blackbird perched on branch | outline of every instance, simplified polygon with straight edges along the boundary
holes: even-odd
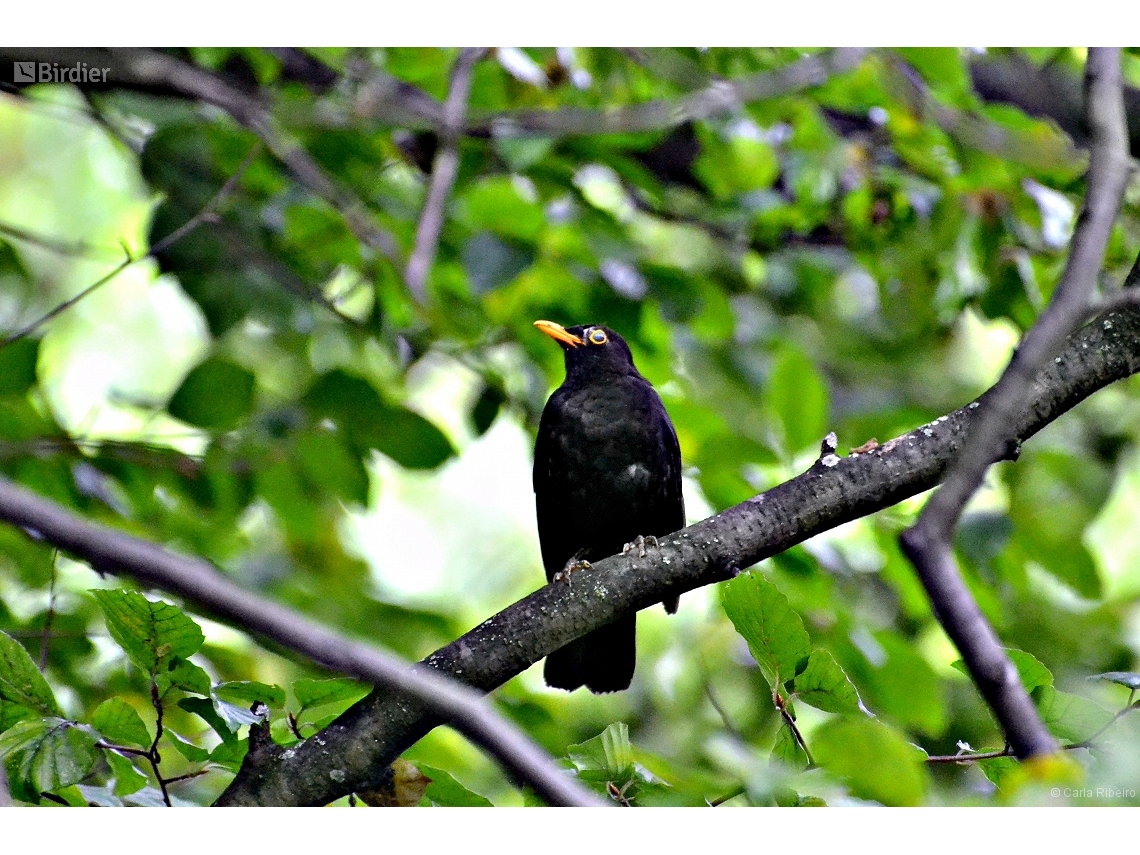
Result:
[[[674,427],[657,393],[634,365],[628,345],[620,336],[604,326],[586,325],[565,328],[546,320],[534,324],[564,348],[566,379],[547,401],[537,435],[533,475],[541,552],[548,582],[567,577],[585,562],[600,560],[636,546],[644,555],[645,541],[682,529],[685,523],[679,446]],[[549,686],[572,690],[584,685],[595,694],[628,689],[634,671],[636,614],[629,614],[576,640],[546,657],[544,676]],[[668,613],[677,611],[677,597],[663,601]]]

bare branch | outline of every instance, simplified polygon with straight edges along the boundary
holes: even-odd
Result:
[[[444,218],[446,204],[458,172],[459,161],[458,142],[466,116],[473,67],[484,54],[483,48],[463,48],[452,70],[448,95],[444,107],[440,146],[433,163],[428,190],[417,228],[413,252],[405,272],[406,284],[415,299],[422,304],[426,299],[426,281],[433,262]]]
[[[1007,456],[1018,435],[1010,429],[1018,413],[1024,409],[1034,376],[1056,353],[1067,335],[1085,318],[1127,179],[1128,158],[1121,90],[1119,49],[1090,49],[1086,72],[1089,121],[1092,131],[1087,197],[1073,237],[1069,258],[1050,305],[1028,333],[998,383],[988,394],[981,416],[971,428],[954,469],[927,504],[915,526],[902,534],[901,546],[918,571],[936,615],[962,655],[974,681],[993,710],[1015,754],[1022,758],[1055,751],[1058,747],[1040,719],[1013,666],[962,579],[951,550],[950,538],[966,503],[980,485],[990,464]]]
[[[237,627],[272,640],[328,668],[392,690],[424,704],[499,759],[505,767],[554,805],[594,805],[600,802],[559,769],[522,731],[505,722],[477,693],[436,672],[421,667],[411,668],[394,656],[332,632],[285,607],[267,601],[233,584],[203,560],[178,556],[157,545],[78,518],[60,506],[0,477],[0,519],[38,534],[42,538],[90,562],[98,571],[126,574],[144,584],[173,593]],[[357,782],[346,781],[349,790]]]

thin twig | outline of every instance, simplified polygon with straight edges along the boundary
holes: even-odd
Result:
[[[213,220],[234,190],[245,171],[262,148],[259,142],[251,150],[236,172],[232,175],[197,214],[173,232],[156,243],[143,255],[133,257],[124,244],[125,260],[101,278],[71,298],[59,304],[45,314],[3,340],[0,344],[0,349],[27,336],[44,324],[53,319],[113,279],[120,273],[140,261],[153,257],[169,248],[200,226]]]
[[[741,787],[733,791],[706,803],[711,807],[716,807],[747,793],[747,788]]]
[[[405,281],[414,298],[422,304],[426,301],[426,281],[434,259],[444,219],[446,204],[458,172],[459,160],[458,143],[466,115],[473,68],[485,51],[481,48],[463,48],[451,72],[448,95],[444,107],[444,123],[440,136],[440,146],[433,163],[428,190],[417,228],[413,251],[405,272]]]
[[[787,703],[777,691],[773,693],[773,701],[774,705],[793,734],[798,744],[803,751],[808,762],[808,769],[815,768],[816,764],[804,738],[797,725],[794,718],[787,706]]]
[[[1129,704],[1115,714],[1112,719],[1092,735],[1086,739],[1078,743],[1073,744],[1071,747],[1076,748],[1087,748],[1092,746],[1098,738],[1102,735],[1113,725],[1119,720],[1129,713],[1140,709],[1140,703],[1132,703],[1130,693]]]
[[[739,730],[735,725],[726,711],[719,702],[707,673],[704,681],[705,693],[710,703],[719,716],[726,731],[730,734],[737,740],[743,743],[743,738]]]
[[[183,774],[165,779],[165,783],[168,785],[199,777],[209,772],[209,769],[204,768],[193,772]]]
[[[120,249],[89,244],[83,241],[75,242],[69,242],[32,232],[12,224],[0,222],[0,234],[8,238],[23,241],[48,250],[59,255],[92,258],[106,258],[110,256],[119,257]]]
[[[95,747],[105,750],[114,751],[121,754],[145,758],[149,758],[150,754],[148,750],[130,747],[108,742],[104,740],[100,740],[95,743]]]
[[[1007,747],[1001,750],[977,753],[962,753],[954,755],[928,755],[925,762],[932,764],[961,763],[962,764],[997,758],[1014,756],[1011,748]]]
[[[994,632],[964,582],[950,546],[951,537],[967,501],[979,487],[991,463],[1009,456],[1013,420],[1023,411],[1035,376],[1085,318],[1128,176],[1127,138],[1122,104],[1119,49],[1093,48],[1089,52],[1086,70],[1088,115],[1092,133],[1087,197],[1073,237],[1065,269],[1048,308],[1028,332],[999,382],[989,391],[952,470],[924,508],[916,524],[900,536],[901,547],[916,568],[939,621],[961,653],[972,678],[995,715],[1016,755],[1022,758],[1055,752],[1058,745],[1045,727]]]
[[[158,749],[159,741],[164,731],[163,722],[163,706],[161,697],[158,690],[157,682],[152,679],[150,689],[150,693],[152,704],[156,712],[156,727],[154,739],[146,756],[150,763],[161,790],[164,802],[168,807],[172,805],[166,783],[160,771],[161,756]]]

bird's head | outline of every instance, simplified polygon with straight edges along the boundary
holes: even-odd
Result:
[[[631,351],[621,336],[604,326],[588,324],[565,327],[551,321],[539,320],[534,325],[561,345],[564,351],[567,379],[579,376],[596,376],[611,374],[640,376],[633,362]]]

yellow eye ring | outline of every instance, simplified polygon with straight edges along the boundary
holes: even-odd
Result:
[[[605,344],[608,340],[605,332],[600,329],[595,329],[590,333],[589,338],[590,342],[598,345]]]

